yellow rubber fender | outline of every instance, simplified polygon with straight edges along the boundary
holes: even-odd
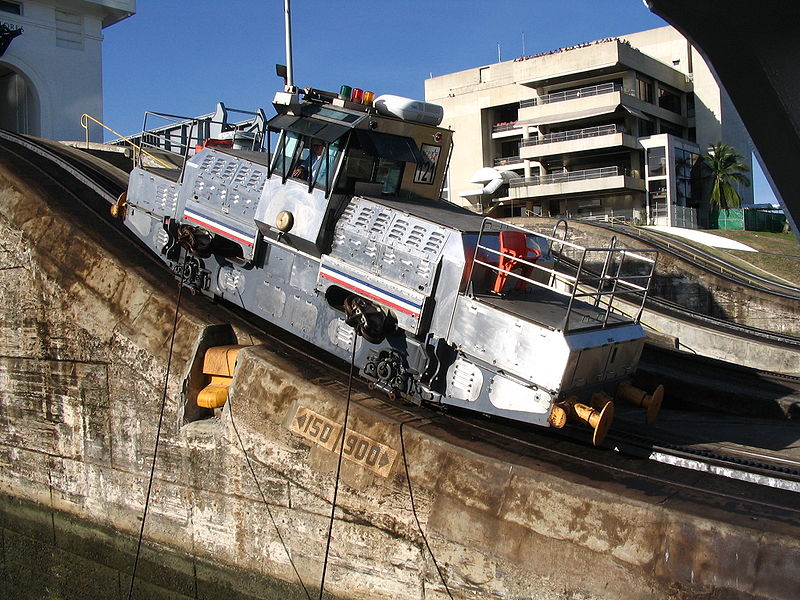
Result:
[[[247,347],[246,345],[228,345],[208,348],[204,356],[203,365],[203,374],[209,377],[208,383],[199,393],[196,401],[198,406],[212,409],[222,407],[227,400],[229,388],[232,382],[237,358],[241,349]]]

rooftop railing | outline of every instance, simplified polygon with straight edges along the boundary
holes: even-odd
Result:
[[[526,139],[521,141],[521,146],[530,146],[589,138],[620,133],[624,132],[621,126],[610,124],[612,125],[606,125],[548,134],[541,137],[537,137]]]
[[[631,175],[630,171],[614,166],[568,172],[561,172],[553,173],[541,176],[536,176],[510,181],[510,187],[515,188],[520,187],[579,181],[610,177],[622,175]]]
[[[526,100],[520,101],[520,108],[560,102],[599,95],[625,91],[622,85],[614,83],[604,83],[597,85],[571,90],[553,93]]]

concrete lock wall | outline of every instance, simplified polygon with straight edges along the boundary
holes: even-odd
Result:
[[[454,598],[616,599],[671,598],[793,598],[799,582],[786,572],[800,557],[800,543],[770,526],[720,511],[712,520],[696,515],[691,499],[678,490],[642,485],[635,476],[600,482],[591,470],[549,464],[531,450],[505,449],[450,426],[433,412],[409,410],[375,399],[358,386],[353,396],[326,589],[339,598],[439,599],[448,597],[420,532],[424,533]],[[46,186],[0,170],[0,484],[3,544],[2,573],[4,590],[17,590],[26,569],[56,597],[118,597],[125,593],[144,505],[175,307],[175,283],[67,199],[48,196]],[[147,597],[304,598],[270,516],[271,512],[301,576],[315,595],[321,572],[337,459],[333,444],[344,420],[346,389],[323,368],[262,338],[242,324],[229,328],[205,299],[184,296],[177,327],[156,469],[145,532],[147,555],[137,592]],[[185,409],[181,391],[204,348],[232,336],[253,346],[240,354],[230,400],[217,418],[184,423]],[[53,539],[47,560],[20,561],[19,556],[46,556],[29,549]],[[98,565],[97,588],[83,574],[90,564]],[[242,445],[258,477],[255,485]],[[35,506],[47,517],[30,515]]]

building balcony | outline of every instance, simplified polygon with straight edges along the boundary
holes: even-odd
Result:
[[[509,122],[505,122],[497,123],[492,126],[492,133],[502,133],[519,129],[523,126],[517,122],[519,121],[511,121]]]
[[[682,127],[687,126],[688,122],[686,118],[673,112],[638,99],[633,91],[625,89],[618,84],[607,83],[594,86],[561,92],[521,101],[520,104],[518,125],[523,123],[536,126],[582,120],[603,115],[610,115],[619,109],[624,110],[639,118],[647,120],[657,117]]]
[[[568,195],[597,192],[620,191],[626,190],[643,192],[645,188],[645,181],[636,173],[615,166],[568,172],[561,172],[510,181],[509,196],[514,199],[523,199],[537,197]]]
[[[522,141],[521,146],[531,146],[583,139],[614,134],[622,132],[622,127],[612,124],[606,125],[548,134],[536,138],[532,138]]]
[[[609,91],[586,95],[571,96],[563,101],[558,101],[532,104],[520,109],[520,116],[532,124],[539,125],[560,123],[580,120],[614,113],[623,103],[627,104],[629,100],[636,101],[633,97],[625,93],[616,86],[610,86]]]
[[[493,159],[493,166],[499,170],[507,170],[523,168],[523,159],[519,156],[511,156],[509,157],[497,157]]]
[[[621,85],[612,83],[605,83],[573,90],[558,92],[526,100],[520,101],[520,108],[525,108],[533,106],[537,106],[602,95],[624,91]]]
[[[492,139],[508,138],[522,135],[527,125],[531,125],[534,124],[526,120],[518,120],[516,121],[497,123],[492,126],[491,135]]]
[[[534,137],[522,140],[520,144],[520,156],[524,159],[536,159],[547,156],[568,154],[606,148],[625,147],[632,149],[639,149],[638,143],[636,138],[624,132],[622,127],[613,124],[548,134],[541,137]]]

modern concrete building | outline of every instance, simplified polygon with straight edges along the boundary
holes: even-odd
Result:
[[[448,189],[450,201],[503,215],[535,214],[573,217],[620,217],[634,222],[694,227],[705,214],[695,178],[698,159],[711,143],[724,140],[750,160],[752,144],[736,112],[696,50],[673,27],[662,28],[590,43],[432,78],[426,81],[426,100],[443,105],[445,112],[444,124],[456,130]],[[740,190],[745,202],[752,201],[751,187]]]
[[[102,120],[102,29],[135,13],[135,0],[0,0],[0,128],[59,140],[78,140],[84,138],[84,131],[80,124],[80,116],[86,112]],[[95,127],[93,134],[102,142],[102,131]]]

